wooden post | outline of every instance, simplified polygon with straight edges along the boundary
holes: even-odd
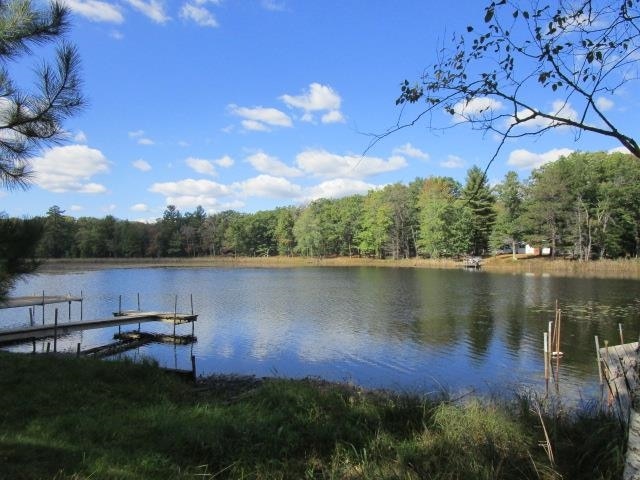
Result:
[[[620,323],[618,324],[619,330],[620,341],[621,345],[624,344],[623,332],[622,323]]]
[[[595,337],[595,342],[597,358],[598,371],[599,375],[599,380],[601,385],[603,384],[602,371],[602,366],[600,354],[599,349],[600,351],[599,343],[599,339],[597,335]]]
[[[77,343],[77,356],[79,357],[81,353],[81,343]]]
[[[119,295],[119,303],[118,314],[121,315],[122,311],[122,295]]]
[[[548,332],[544,332],[543,335],[543,346],[544,356],[545,376],[545,380],[548,381],[549,377],[549,363],[548,358],[549,350],[548,345],[549,345],[548,341],[549,337],[548,336]]]
[[[42,323],[44,326],[45,320],[45,293],[43,289],[42,296]]]
[[[80,308],[80,319],[82,322],[83,318],[83,292],[81,289]]]
[[[58,315],[58,310],[56,307],[54,314],[54,345],[53,349],[54,353],[57,353],[57,335]]]
[[[47,355],[50,351],[50,342],[47,342],[46,351]]]
[[[176,329],[177,311],[177,307],[178,295],[175,295],[174,308],[173,330],[174,342],[175,344]]]
[[[33,348],[32,353],[35,354],[36,352],[36,342],[35,338],[36,337],[32,338],[32,350]]]
[[[193,295],[191,292],[190,297],[191,313],[193,316],[194,312],[193,299]]]
[[[71,318],[71,303],[72,303],[70,299],[68,302],[68,319],[70,322]]]
[[[34,313],[33,308],[30,307],[29,309],[30,325],[33,326],[34,324]]]
[[[194,355],[191,355],[191,360],[192,372],[194,380],[197,378],[196,369],[196,359]]]
[[[140,311],[141,311],[140,302],[140,294],[138,291],[137,296],[137,310]]]

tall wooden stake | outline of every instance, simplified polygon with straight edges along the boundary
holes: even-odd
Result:
[[[597,358],[597,363],[599,376],[599,380],[601,385],[603,384],[602,370],[602,366],[600,353],[599,340],[598,336],[596,334],[595,338],[595,342]]]
[[[58,309],[56,308],[54,312],[54,339],[53,350],[55,354],[57,351],[57,336],[58,316]]]

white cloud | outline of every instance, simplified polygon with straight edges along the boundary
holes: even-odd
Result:
[[[105,193],[108,191],[104,185],[96,183],[88,183],[81,186],[77,191],[78,193],[95,194]]]
[[[373,189],[379,188],[375,185],[367,183],[360,180],[346,179],[333,179],[335,180],[330,180],[308,189],[305,196],[308,200],[313,200],[321,198],[339,198],[351,195],[360,194],[364,194]]]
[[[234,161],[230,156],[226,155],[218,159],[214,160],[214,163],[219,166],[224,168],[228,168],[234,165]]]
[[[124,39],[124,35],[122,32],[115,30],[114,30],[108,35],[112,38],[116,40],[122,40]]]
[[[269,155],[263,152],[258,152],[247,157],[247,161],[259,172],[284,177],[297,177],[302,175],[302,171],[297,168],[289,166],[279,160],[275,157]]]
[[[145,212],[149,211],[149,206],[144,203],[139,203],[132,205],[130,208],[131,211],[140,212]]]
[[[372,175],[398,170],[407,166],[406,160],[400,156],[393,156],[386,160],[380,158],[357,155],[339,155],[328,152],[325,150],[315,150],[311,149],[297,154],[296,161],[298,167],[306,173],[321,177],[344,178],[363,178]]]
[[[231,195],[233,192],[229,187],[209,180],[203,180],[187,179],[175,182],[154,183],[148,190],[154,193],[158,193],[164,196],[167,205],[171,204],[181,209],[191,209],[200,205],[207,210],[214,211],[220,209],[219,197],[225,197]]]
[[[465,164],[464,160],[461,158],[455,155],[448,155],[446,160],[442,161],[439,165],[444,168],[448,168],[452,169],[463,168]]]
[[[421,159],[426,161],[430,159],[430,155],[426,153],[415,147],[411,143],[407,143],[403,145],[394,149],[392,153],[399,155],[404,155],[413,158]]]
[[[192,169],[198,173],[207,175],[216,176],[217,174],[215,167],[212,161],[205,159],[201,159],[192,157],[188,157],[184,162]]]
[[[302,188],[298,185],[292,183],[286,179],[281,177],[276,177],[269,175],[259,175],[259,176],[234,184],[234,187],[238,189],[243,196],[263,197],[276,198],[286,198],[288,199],[301,197],[302,192]]]
[[[117,207],[117,205],[115,204],[110,204],[103,207],[102,206],[102,211],[106,213],[111,213],[115,211]]]
[[[138,131],[134,131],[128,132],[128,134],[129,138],[134,139],[135,139],[138,144],[143,145],[154,145],[155,143],[153,140],[145,136],[145,134],[144,130],[136,130]]]
[[[520,169],[531,169],[539,167],[545,164],[556,160],[563,156],[568,156],[574,151],[565,147],[560,149],[553,149],[547,152],[541,153],[536,153],[530,152],[524,149],[517,149],[511,152],[507,161],[508,165],[514,166]]]
[[[476,97],[467,102],[468,101],[462,101],[453,106],[454,112],[454,121],[463,121],[480,117],[486,114],[490,115],[495,111],[502,109],[503,107],[501,102],[488,97]]]
[[[286,94],[279,98],[290,107],[300,109],[304,111],[302,118],[303,121],[313,121],[314,119],[312,112],[324,111],[328,112],[321,116],[322,123],[329,123],[344,122],[344,117],[340,111],[341,101],[341,97],[329,86],[316,83],[311,83],[307,91],[298,96],[294,96]]]
[[[146,1],[142,0],[126,0],[127,3],[155,22],[162,24],[170,20],[170,18],[165,12],[163,3],[158,0],[150,0]]]
[[[86,18],[92,21],[99,22],[122,23],[124,18],[119,7],[115,5],[102,1],[96,0],[64,0],[64,4],[73,12]]]
[[[228,108],[232,114],[240,117],[244,119],[242,123],[245,129],[249,130],[268,131],[270,126],[285,127],[291,127],[292,123],[291,118],[283,112],[274,108],[265,108],[260,106],[251,108],[245,107],[240,107],[231,103]]]
[[[614,102],[611,100],[605,97],[598,97],[595,101],[596,106],[599,110],[603,111],[607,111],[612,109],[614,106]]]
[[[333,110],[321,116],[321,122],[326,124],[333,123],[344,123],[345,121],[343,114],[339,111],[337,110]]]
[[[84,209],[84,207],[79,205],[74,205],[76,204],[72,205],[71,204],[70,209],[71,211],[76,212],[83,211]]]
[[[152,167],[147,161],[146,161],[142,159],[139,159],[133,162],[132,161],[132,166],[137,169],[143,172],[151,171]]]
[[[287,8],[284,2],[278,2],[274,0],[261,0],[261,4],[266,10],[273,11],[283,11]]]
[[[74,136],[73,138],[74,142],[79,143],[85,143],[87,142],[87,138],[86,134],[82,131],[78,131]]]
[[[241,124],[245,130],[254,131],[263,131],[265,132],[270,131],[270,128],[266,125],[265,124],[255,120],[251,120],[245,119],[246,120],[242,120]]]
[[[630,152],[626,147],[622,146],[618,146],[607,151],[608,154],[617,153],[630,154]]]
[[[107,192],[107,188],[100,184],[89,182],[92,176],[109,172],[109,163],[105,156],[99,150],[90,148],[84,145],[70,145],[50,148],[44,152],[43,156],[32,159],[35,183],[43,189],[58,193],[67,192],[89,193],[91,194]]]
[[[193,21],[200,26],[207,27],[215,27],[219,26],[213,14],[208,10],[202,6],[189,3],[185,3],[180,12],[180,17],[189,20]],[[198,2],[196,3],[200,4],[203,2]]]

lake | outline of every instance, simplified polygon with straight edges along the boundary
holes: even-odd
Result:
[[[579,278],[490,273],[481,271],[362,267],[344,268],[310,268],[273,269],[173,268],[109,269],[33,276],[18,284],[12,295],[71,294],[84,296],[83,313],[85,319],[111,317],[122,295],[122,309],[136,309],[139,292],[142,310],[173,311],[176,294],[179,311],[190,312],[190,294],[199,317],[194,330],[199,341],[191,346],[151,344],[125,354],[132,358],[152,357],[165,367],[189,369],[191,352],[196,356],[198,374],[250,374],[260,376],[306,377],[311,376],[406,392],[425,393],[438,391],[491,393],[522,388],[544,388],[543,333],[554,316],[556,299],[563,313],[560,377],[560,390],[573,398],[594,395],[598,382],[594,336],[619,344],[618,324],[622,322],[627,342],[637,340],[640,329],[640,282],[636,280]],[[59,349],[74,351],[79,341],[84,349],[110,342],[118,327],[76,333],[58,341]],[[29,324],[28,309],[0,310],[0,328]],[[171,326],[147,322],[142,330],[171,332]],[[53,322],[54,306],[45,307],[46,322]],[[59,304],[61,322],[67,321],[67,304]],[[31,344],[9,348],[13,351],[31,351]],[[79,319],[79,304],[72,305],[72,318]],[[177,333],[191,334],[191,326],[183,325]],[[35,319],[40,323],[42,312],[38,306]],[[38,342],[37,349],[42,351],[46,342]]]

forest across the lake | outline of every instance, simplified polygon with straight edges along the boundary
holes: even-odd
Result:
[[[350,257],[405,259],[455,259],[465,255],[486,255],[516,251],[526,245],[549,252],[550,257],[586,261],[597,259],[637,258],[640,251],[640,163],[630,154],[597,152],[593,153],[575,153],[539,167],[525,181],[510,171],[500,183],[491,185],[485,172],[477,167],[470,168],[464,185],[448,177],[417,178],[407,185],[398,183],[360,195],[353,195],[338,199],[317,199],[303,206],[290,206],[251,213],[230,210],[208,214],[201,205],[190,212],[182,212],[174,205],[167,206],[161,218],[151,223],[117,219],[109,215],[103,218],[67,216],[60,206],[52,206],[44,216],[27,219],[4,219],[2,224],[28,223],[42,230],[42,237],[35,254],[42,258],[151,258],[219,256],[238,257]]]

